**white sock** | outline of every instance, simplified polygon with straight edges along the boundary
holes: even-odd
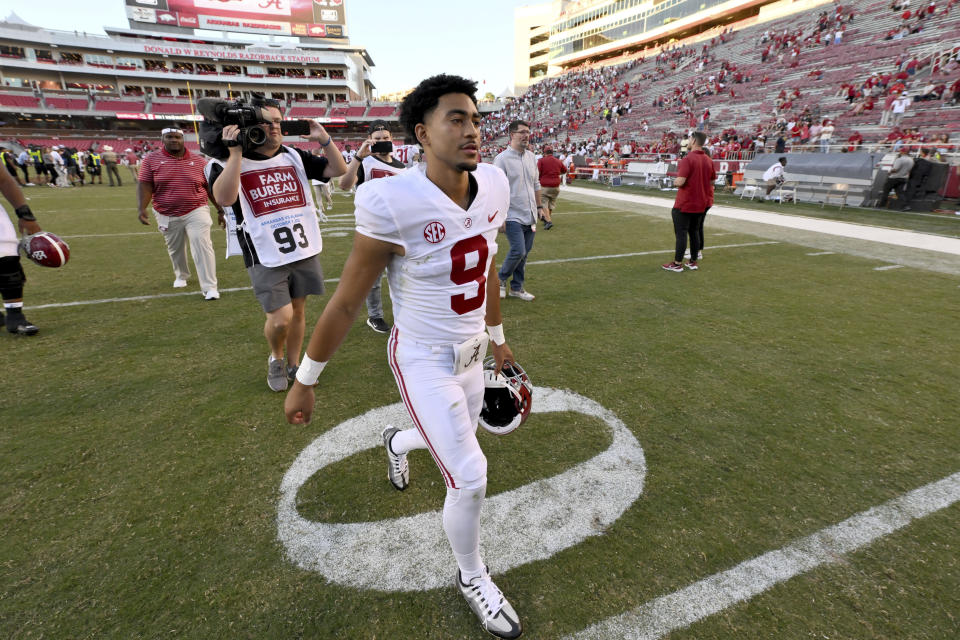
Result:
[[[419,431],[415,428],[398,431],[393,437],[390,442],[390,447],[394,454],[399,455],[403,455],[414,449],[426,449],[427,445]]]
[[[443,511],[443,526],[458,564],[463,581],[468,584],[471,579],[482,575],[484,567],[479,548],[480,516],[483,500],[485,496],[486,482],[478,488],[468,489],[448,489]]]
[[[21,302],[5,302],[3,306],[7,309],[22,309],[23,305],[23,304],[22,300]]]

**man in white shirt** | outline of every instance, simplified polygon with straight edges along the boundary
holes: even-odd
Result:
[[[442,522],[458,566],[456,583],[485,630],[501,638],[516,638],[523,632],[518,616],[492,580],[479,550],[480,514],[487,483],[487,463],[476,436],[484,393],[484,369],[481,363],[489,335],[497,372],[514,357],[504,338],[495,264],[497,231],[506,216],[510,187],[501,169],[478,162],[480,118],[475,99],[476,83],[456,76],[442,75],[426,79],[403,100],[400,117],[409,135],[416,136],[424,151],[424,163],[389,179],[368,181],[358,188],[356,198],[357,233],[336,290],[317,323],[283,410],[292,425],[310,422],[315,402],[314,387],[323,368],[344,340],[375,280],[388,268],[395,323],[389,340],[388,360],[402,398],[415,428],[400,430],[388,425],[382,435],[388,459],[388,478],[395,488],[403,491],[409,484],[408,452],[428,448],[447,486]]]
[[[892,126],[898,126],[902,121],[905,115],[905,112],[912,102],[907,92],[903,92],[892,104],[892,118],[891,122]]]
[[[762,177],[766,184],[766,198],[771,200],[771,192],[784,182],[784,169],[788,160],[784,157],[780,157],[777,162],[771,165],[764,173]]]

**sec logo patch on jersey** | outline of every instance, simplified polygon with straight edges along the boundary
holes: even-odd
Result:
[[[423,236],[426,241],[432,244],[435,244],[441,242],[445,236],[445,228],[443,224],[437,221],[432,221],[426,225],[423,232]]]

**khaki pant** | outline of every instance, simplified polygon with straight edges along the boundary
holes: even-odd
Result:
[[[559,195],[559,187],[541,187],[541,202],[546,209],[551,212],[556,206],[556,202]]]
[[[176,278],[186,280],[190,277],[190,272],[187,260],[187,241],[189,243],[202,293],[217,289],[215,258],[210,233],[212,222],[208,204],[204,205],[182,216],[173,217],[160,214],[155,210],[153,211],[158,227],[164,238]]]

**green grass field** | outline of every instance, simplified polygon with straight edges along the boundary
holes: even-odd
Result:
[[[612,526],[554,555],[500,573],[494,554],[485,558],[525,624],[525,638],[562,638],[960,470],[959,275],[908,267],[878,271],[885,259],[841,253],[812,256],[808,246],[707,227],[707,254],[699,272],[665,273],[674,234],[662,211],[582,198],[563,198],[551,232],[539,232],[527,271],[535,302],[504,300],[505,330],[512,349],[538,386],[568,389],[594,400],[620,417],[643,447],[647,468],[642,495]],[[276,532],[278,496],[283,476],[306,445],[345,420],[400,399],[386,362],[386,339],[358,323],[321,378],[313,423],[289,426],[282,417],[283,396],[267,390],[262,316],[239,257],[223,261],[224,233],[213,231],[222,299],[205,303],[192,280],[190,295],[171,295],[173,276],[160,234],[137,223],[134,188],[99,186],[65,190],[30,188],[27,196],[42,225],[71,243],[71,263],[57,271],[28,264],[27,315],[42,331],[33,339],[0,335],[7,364],[0,408],[0,529],[0,636],[7,638],[433,638],[486,638],[453,584],[423,592],[388,592],[341,586],[290,562]],[[669,635],[700,640],[742,638],[947,639],[960,635],[960,506],[954,504],[870,545]],[[298,512],[312,522],[367,522],[439,510],[445,493],[439,473],[424,451],[411,454],[412,486],[401,495],[386,482],[382,450],[369,449],[322,469],[298,492]],[[562,472],[608,448],[611,437],[598,420],[571,412],[535,415],[508,439],[480,434],[489,462],[489,497]],[[327,278],[337,278],[350,246],[351,199],[338,194],[321,259]],[[956,237],[960,224],[917,217],[922,231]],[[827,209],[823,216],[863,223],[864,211]],[[317,319],[329,295],[308,303],[308,327]]]

